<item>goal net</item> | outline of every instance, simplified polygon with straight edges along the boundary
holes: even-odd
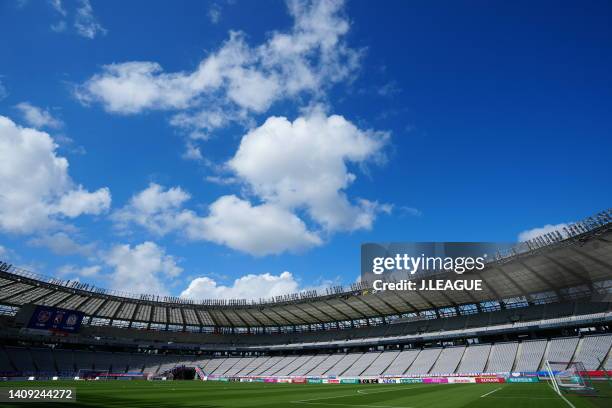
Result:
[[[106,380],[110,378],[108,370],[98,370],[84,369],[80,369],[77,374],[75,379],[84,380]]]
[[[557,393],[568,392],[587,394],[594,392],[594,387],[586,369],[582,362],[563,362],[547,361],[546,366],[551,383],[551,384]]]

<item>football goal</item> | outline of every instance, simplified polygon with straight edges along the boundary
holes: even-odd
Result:
[[[546,364],[546,368],[550,382],[550,384],[557,393],[568,392],[582,394],[593,394],[595,391],[590,377],[582,362],[569,362],[547,361]]]

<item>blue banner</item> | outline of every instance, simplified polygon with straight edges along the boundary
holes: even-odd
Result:
[[[27,327],[33,329],[64,332],[67,333],[76,333],[80,328],[84,313],[76,311],[44,306],[37,306],[34,311],[31,317]]]

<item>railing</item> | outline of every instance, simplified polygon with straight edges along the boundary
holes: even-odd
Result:
[[[29,271],[4,262],[0,261],[0,271],[8,272],[17,275],[51,284],[73,289],[88,291],[97,294],[106,295],[138,300],[183,304],[198,304],[208,306],[232,306],[267,305],[271,304],[293,302],[301,300],[340,294],[359,294],[372,286],[367,282],[359,282],[346,286],[339,285],[327,288],[324,293],[313,290],[267,298],[254,299],[250,300],[244,299],[206,299],[198,301],[192,299],[170,296],[164,296],[148,294],[138,294],[97,287],[91,284],[68,280],[63,280]],[[612,209],[608,209],[558,230],[547,233],[525,242],[521,242],[511,248],[498,251],[494,259],[488,262],[507,262],[516,257],[564,242],[579,238],[591,232],[604,229],[612,225]]]

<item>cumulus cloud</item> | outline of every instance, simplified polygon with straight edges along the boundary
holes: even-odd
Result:
[[[355,174],[349,171],[347,164],[362,164],[382,157],[382,150],[390,137],[387,133],[360,129],[340,115],[327,116],[318,109],[291,122],[286,117],[271,117],[264,124],[245,135],[236,154],[228,163],[228,167],[251,188],[256,195],[266,202],[291,210],[305,208],[312,219],[327,231],[369,229],[381,205],[361,198],[352,203],[344,192],[356,178]]]
[[[150,241],[146,241],[138,245],[132,246],[127,244],[115,245],[105,254],[103,261],[114,270],[107,276],[112,289],[136,293],[151,293],[165,295],[169,293],[166,282],[179,276],[183,271],[173,256],[166,254],[165,249]]]
[[[179,214],[183,211],[182,207],[185,202],[190,199],[190,195],[185,191],[179,187],[170,188],[166,190],[161,186],[155,183],[151,183],[147,188],[134,195],[126,206],[114,212],[111,217],[119,229],[124,230],[128,228],[130,224],[136,224],[157,235],[163,235],[179,227]]]
[[[565,235],[562,229],[569,226],[572,223],[561,223],[556,225],[548,224],[543,226],[523,231],[518,235],[518,242],[524,242],[533,239],[537,237],[554,231],[558,231],[565,236]]]
[[[276,101],[287,98],[293,98],[305,92],[316,96],[333,84],[349,78],[359,66],[360,51],[349,48],[344,40],[350,25],[342,13],[343,2],[338,0],[322,0],[306,1],[290,0],[287,6],[294,21],[292,28],[286,32],[273,32],[265,42],[253,47],[248,44],[244,32],[231,31],[228,39],[219,49],[205,57],[194,70],[167,73],[157,62],[135,61],[106,65],[102,70],[77,87],[76,95],[84,103],[100,103],[109,112],[123,114],[133,114],[148,110],[184,110],[183,115],[174,118],[172,122],[182,127],[190,127],[194,130],[222,125],[223,121],[197,120],[208,113],[208,106],[223,106],[223,111],[232,110],[256,113],[264,112]],[[195,116],[195,120],[188,120],[188,116]]]
[[[48,234],[33,238],[29,242],[29,244],[38,247],[44,247],[49,249],[54,253],[58,255],[69,255],[76,254],[86,256],[92,255],[95,249],[95,244],[82,244],[76,241],[64,232],[58,232],[53,234]]]
[[[28,102],[22,102],[15,106],[21,113],[26,123],[31,126],[37,128],[47,128],[56,129],[62,127],[63,125],[62,121],[54,117],[48,110],[34,106]]]
[[[205,217],[197,217],[191,212],[184,212],[179,218],[184,227],[187,234],[191,239],[205,239],[241,251],[260,256],[288,251],[300,251],[322,244],[321,238],[315,233],[308,230],[304,222],[294,214],[281,207],[271,204],[253,205],[249,202],[232,195],[221,197],[209,206],[209,215]]]
[[[236,279],[231,286],[220,285],[214,280],[208,277],[199,277],[192,280],[187,288],[181,293],[181,297],[196,299],[251,299],[266,298],[299,292],[299,284],[290,272],[285,271],[278,275],[274,275],[269,273],[259,274],[249,274]]]
[[[179,187],[165,189],[160,185],[152,183],[144,190],[134,195],[126,206],[114,212],[111,217],[120,230],[127,230],[130,225],[137,225],[158,236],[179,231],[188,239],[196,241],[211,241],[244,252],[256,255],[274,254],[286,251],[297,251],[321,244],[321,239],[314,233],[308,231],[305,224],[295,215],[281,208],[271,205],[252,206],[249,202],[232,195],[221,197],[210,205],[207,216],[200,216],[191,210],[184,208],[184,204],[191,196]]]
[[[44,230],[59,223],[63,218],[74,218],[84,214],[100,214],[110,207],[111,198],[109,190],[105,187],[93,192],[88,192],[83,186],[75,185],[68,173],[68,160],[56,154],[57,145],[48,133],[29,128],[20,127],[8,118],[0,116],[0,155],[3,159],[0,163],[0,230],[15,233],[28,233]]]
[[[349,199],[346,192],[357,176],[349,170],[349,165],[360,166],[370,161],[380,160],[389,137],[387,133],[360,129],[339,115],[326,116],[320,109],[316,109],[292,122],[283,117],[273,117],[244,136],[236,153],[225,165],[234,175],[228,179],[235,184],[245,184],[261,203],[256,204],[235,195],[222,196],[208,206],[208,214],[200,215],[184,206],[191,195],[179,187],[167,189],[154,183],[132,197],[127,205],[113,213],[112,218],[120,229],[127,230],[130,225],[138,225],[157,235],[180,231],[187,239],[211,241],[240,251],[259,256],[292,251],[301,251],[323,244],[322,234],[371,228],[378,212],[390,212],[391,206],[362,198]],[[299,215],[304,209],[315,227],[310,228]]]
[[[57,206],[56,212],[60,213],[72,218],[79,216],[81,214],[90,214],[97,215],[102,213],[110,208],[111,199],[110,190],[105,187],[91,193],[79,186],[78,188],[68,192],[62,196]]]

